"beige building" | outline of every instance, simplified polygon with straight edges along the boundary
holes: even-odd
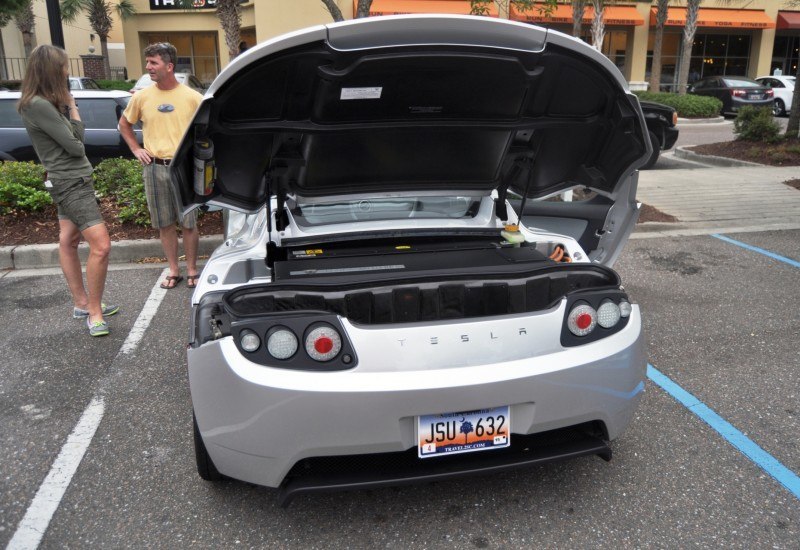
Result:
[[[796,74],[800,47],[800,7],[786,8],[786,0],[744,0],[727,4],[706,0],[702,4],[690,62],[690,82],[703,76],[724,74],[758,76],[779,70],[784,74]],[[168,41],[176,45],[178,52],[178,70],[192,72],[208,84],[229,61],[228,50],[214,10],[214,0],[195,0],[201,9],[187,10],[176,7],[176,0],[131,0],[138,13],[119,24],[112,38],[111,65],[124,64],[130,78],[138,77],[144,70],[143,48],[151,42]],[[648,81],[655,30],[655,9],[648,1],[613,4],[604,11],[605,35],[602,51],[615,63],[631,83]],[[333,20],[321,0],[242,0],[242,39],[248,47],[283,33]],[[469,0],[372,0],[371,15],[418,13],[442,13],[469,14]],[[669,89],[674,81],[681,55],[681,37],[686,8],[677,2],[670,9],[664,37],[662,88]],[[524,12],[492,6],[490,15],[545,26],[568,33],[572,33],[572,11],[569,3],[563,3],[550,16],[544,17],[538,11]],[[65,27],[66,46],[72,58],[89,51],[91,30],[87,22]],[[21,56],[21,37],[12,22],[2,33],[8,58]],[[50,40],[43,0],[36,0],[38,41]],[[337,0],[345,18],[353,18],[355,0]],[[588,41],[592,13],[589,7],[584,15],[583,38]]]
[[[101,54],[100,43],[85,14],[81,14],[74,22],[62,24],[65,46],[71,61],[71,73],[77,76],[83,76],[80,56],[93,53]],[[0,39],[3,53],[0,62],[0,76],[14,80],[20,79],[24,73],[25,59],[23,39],[13,20],[0,30]],[[50,29],[46,7],[44,0],[34,0],[32,5],[35,19],[33,46],[40,44],[50,44]],[[109,58],[111,67],[124,67],[126,63],[124,51],[125,46],[121,27],[112,8],[112,15],[115,19],[115,24],[108,38]],[[107,0],[112,6],[116,4],[116,0]]]

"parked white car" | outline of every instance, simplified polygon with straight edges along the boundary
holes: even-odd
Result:
[[[794,91],[796,76],[764,76],[756,78],[759,83],[773,90],[774,94],[773,114],[776,116],[788,115],[790,113]]]
[[[375,17],[317,26],[267,41],[238,56],[212,83],[171,164],[172,180],[186,210],[212,204],[248,214],[207,262],[192,298],[188,360],[198,472],[206,481],[229,477],[280,489],[284,505],[300,493],[441,480],[587,455],[611,459],[611,444],[630,423],[643,392],[646,363],[640,313],[612,267],[638,218],[637,171],[651,156],[651,142],[639,103],[614,63],[584,42],[553,30],[505,20],[465,16]],[[576,187],[591,189],[594,199],[572,202],[542,200]]]
[[[201,81],[194,75],[187,73],[175,73],[175,77],[179,83],[184,84],[188,86],[202,94],[204,94],[206,89]],[[131,95],[135,92],[153,84],[153,82],[148,73],[144,73],[137,81],[130,91]]]

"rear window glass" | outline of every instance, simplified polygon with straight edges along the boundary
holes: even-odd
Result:
[[[79,99],[78,104],[81,116],[86,128],[95,129],[116,129],[119,118],[117,111],[118,104],[112,99]]]
[[[759,87],[763,85],[755,81],[743,79],[724,78],[726,79],[723,79],[727,86],[732,87],[740,88],[753,87]]]
[[[24,125],[16,109],[17,100],[15,97],[14,99],[0,99],[0,127],[7,128],[24,128]]]

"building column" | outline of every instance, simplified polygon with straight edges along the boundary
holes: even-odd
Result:
[[[751,48],[750,61],[748,65],[748,77],[753,78],[760,76],[769,74],[775,38],[776,29],[763,29],[759,32],[757,31],[754,36]]]
[[[625,77],[629,82],[647,82],[646,73],[647,51],[650,28],[650,3],[640,3],[635,6],[637,10],[644,20],[644,24],[633,27],[632,37],[629,36],[626,56],[629,61],[626,65],[627,69]]]

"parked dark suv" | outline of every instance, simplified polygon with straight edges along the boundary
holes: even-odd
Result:
[[[72,93],[80,107],[81,117],[85,125],[85,149],[87,157],[93,165],[106,158],[124,157],[129,158],[133,157],[128,146],[123,140],[117,128],[118,121],[131,96],[128,92],[99,90],[74,90]],[[0,92],[0,160],[39,161],[16,108],[20,96],[20,92]],[[141,131],[137,129],[136,134],[141,144]]]
[[[652,167],[658,159],[661,150],[668,150],[672,148],[678,139],[679,131],[676,126],[677,120],[677,112],[674,108],[658,103],[647,101],[640,101],[641,106],[653,148],[651,155],[646,164],[640,169],[647,169]]]

